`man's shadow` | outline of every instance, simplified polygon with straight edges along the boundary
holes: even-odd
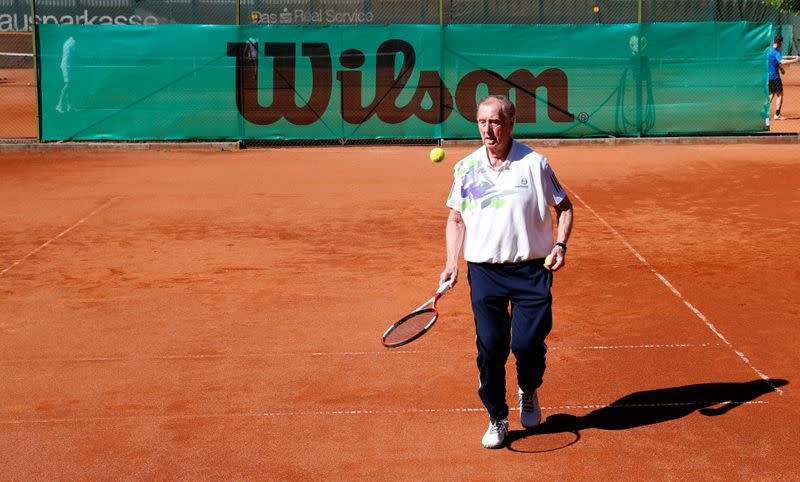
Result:
[[[789,383],[783,379],[760,379],[747,382],[708,383],[636,392],[621,398],[584,416],[577,416],[561,413],[548,416],[546,420],[534,429],[510,431],[507,437],[507,448],[514,450],[514,442],[544,434],[571,433],[575,435],[575,439],[567,445],[575,444],[580,438],[580,432],[585,429],[622,430],[664,422],[684,417],[695,411],[707,416],[718,416]]]

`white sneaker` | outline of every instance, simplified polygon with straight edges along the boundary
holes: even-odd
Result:
[[[482,443],[485,448],[499,448],[501,447],[508,432],[508,420],[504,419],[499,421],[493,422],[491,420],[489,426],[482,439]]]
[[[784,120],[785,118],[784,116],[780,115],[776,115],[772,118],[775,120]]]
[[[535,390],[530,394],[523,393],[522,389],[518,389],[518,396],[520,411],[520,421],[523,427],[528,429],[533,428],[540,424],[541,420],[541,411],[536,390]]]

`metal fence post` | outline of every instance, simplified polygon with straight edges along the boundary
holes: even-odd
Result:
[[[31,28],[31,32],[33,55],[33,68],[34,86],[36,94],[35,99],[36,104],[35,108],[36,124],[36,138],[40,143],[42,139],[41,134],[41,90],[39,70],[39,50],[37,30],[36,11],[36,0],[30,0]]]

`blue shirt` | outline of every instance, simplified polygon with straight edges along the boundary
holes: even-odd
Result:
[[[776,80],[780,79],[779,68],[780,63],[782,60],[782,56],[780,52],[775,48],[771,47],[768,54],[768,71],[770,80]]]

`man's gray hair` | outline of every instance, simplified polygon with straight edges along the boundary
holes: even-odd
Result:
[[[478,107],[482,106],[482,105],[495,102],[500,104],[500,113],[505,120],[511,119],[512,123],[515,119],[515,107],[508,97],[503,95],[489,95],[480,100]]]

